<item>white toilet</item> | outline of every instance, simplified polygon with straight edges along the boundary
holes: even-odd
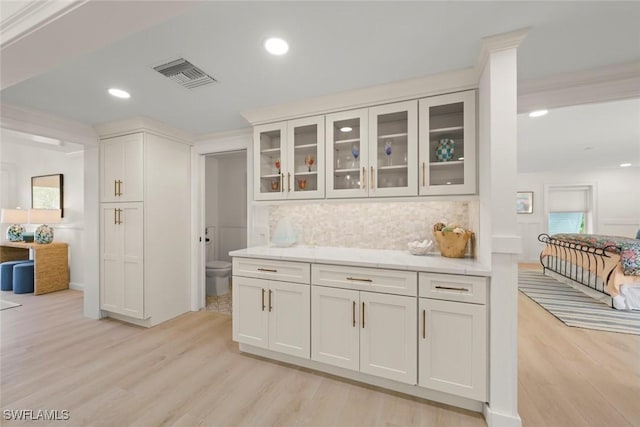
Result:
[[[206,244],[206,294],[212,296],[224,295],[230,292],[230,278],[232,270],[232,264],[226,261],[216,260],[216,252],[213,243],[215,240],[215,227],[207,227],[207,234],[208,240]]]
[[[206,294],[214,296],[227,294],[230,290],[230,282],[229,282],[232,269],[232,264],[224,261],[210,261],[206,263]]]

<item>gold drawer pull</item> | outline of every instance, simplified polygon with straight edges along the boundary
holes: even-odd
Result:
[[[271,312],[273,308],[272,303],[272,291],[270,288],[268,296],[269,304],[269,312]]]
[[[264,298],[265,300],[265,290],[266,289],[262,288],[262,311],[264,311],[266,306],[265,305]]]
[[[362,171],[361,184],[361,189],[366,189],[366,169],[363,165]]]
[[[353,281],[366,282],[370,283],[374,281],[372,279],[360,278],[351,277],[347,277],[346,280]]]
[[[426,186],[426,162],[423,162],[422,167],[422,175],[423,173],[422,185],[423,187]]]
[[[259,268],[258,267],[258,271],[269,272],[277,273],[276,272],[278,271],[275,269]]]
[[[465,288],[451,287],[441,286],[437,286],[434,288],[444,290],[448,290],[464,292],[469,292],[469,289]]]
[[[362,302],[362,328],[365,328],[365,304],[366,303]]]

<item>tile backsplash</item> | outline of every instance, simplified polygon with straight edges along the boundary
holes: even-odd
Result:
[[[474,226],[478,224],[478,218],[470,218],[470,213],[477,215],[476,201],[437,201],[399,202],[382,201],[378,202],[348,202],[344,203],[308,202],[303,204],[291,203],[269,206],[269,235],[272,236],[279,221],[286,217],[297,232],[298,244],[306,245],[406,250],[408,241],[429,239],[433,240],[432,230],[433,224],[443,221],[454,223],[477,232]]]

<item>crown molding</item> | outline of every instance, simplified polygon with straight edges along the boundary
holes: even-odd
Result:
[[[475,69],[479,76],[486,64],[489,57],[490,53],[510,49],[518,48],[530,30],[529,27],[510,32],[484,37],[481,41],[480,51],[476,60]]]
[[[36,1],[32,0],[23,2],[21,7],[4,17],[0,23],[0,48],[5,48],[70,12],[88,2],[88,0],[62,1]]]
[[[576,72],[559,74],[542,79],[532,80],[520,82],[518,86],[518,109],[519,113],[545,108],[554,108],[627,99],[640,97],[640,62],[633,62]]]
[[[477,76],[473,68],[467,68],[432,75],[340,92],[323,96],[245,111],[240,113],[250,124],[255,125],[316,115],[339,111],[348,110],[389,103],[460,91],[477,88],[478,84]]]
[[[93,125],[94,129],[101,139],[119,136],[139,132],[148,132],[172,139],[188,145],[193,145],[194,137],[190,133],[174,128],[159,121],[146,117],[136,117],[127,119]]]
[[[96,133],[91,126],[83,123],[63,118],[39,111],[7,104],[0,104],[0,127],[6,129],[41,136],[58,139],[65,141],[81,144],[86,146],[97,145],[98,137]]]
[[[239,138],[244,138],[248,136],[252,137],[253,131],[251,127],[242,128],[233,130],[215,132],[209,133],[196,136],[195,140],[196,144],[200,142],[216,141],[223,140],[227,140]]]

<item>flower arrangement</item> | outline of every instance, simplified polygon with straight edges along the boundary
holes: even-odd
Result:
[[[473,232],[460,227],[456,224],[446,224],[443,222],[438,222],[433,227],[433,234],[440,248],[441,255],[445,257],[459,258],[463,258],[465,254],[467,243],[473,235]]]

